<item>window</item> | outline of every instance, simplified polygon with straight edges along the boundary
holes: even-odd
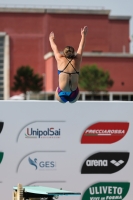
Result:
[[[109,95],[103,95],[103,99],[101,100],[105,101],[109,101]]]
[[[85,95],[85,100],[92,100],[92,99],[91,95]]]
[[[128,101],[128,95],[122,95],[122,99],[120,100],[124,101]]]
[[[53,94],[48,94],[47,99],[50,100],[54,100],[54,96],[56,95]]]
[[[120,95],[113,95],[113,100],[120,100]]]
[[[82,100],[82,96],[81,93],[78,100],[81,101]]]
[[[131,95],[130,100],[133,101],[133,95]]]

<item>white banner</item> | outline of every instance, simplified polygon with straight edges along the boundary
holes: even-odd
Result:
[[[10,200],[12,197],[12,188],[19,183],[23,185],[39,185],[48,187],[61,188],[65,190],[76,192],[81,192],[81,196],[71,197],[59,197],[59,199],[67,198],[75,200],[105,200],[120,199],[131,200],[133,195],[133,178],[132,174],[133,164],[133,149],[132,145],[133,137],[133,102],[79,102],[72,104],[67,103],[63,104],[57,102],[49,101],[1,101],[0,104],[0,188],[0,199]]]

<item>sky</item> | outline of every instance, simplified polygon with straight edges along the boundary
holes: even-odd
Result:
[[[42,6],[45,7],[56,7],[60,8],[62,7],[71,8],[75,7],[80,8],[97,9],[106,9],[111,10],[111,11],[110,15],[114,15],[131,16],[130,25],[130,36],[133,36],[133,0],[92,0],[94,1],[86,0],[65,0],[67,1],[59,0],[19,0],[0,0],[0,6],[5,6],[12,7],[16,6],[16,7],[21,5],[22,6],[35,7],[33,6],[38,7]],[[130,50],[132,54],[133,52],[133,40],[130,44]]]

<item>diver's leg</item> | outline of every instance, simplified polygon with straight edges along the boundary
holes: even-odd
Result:
[[[74,100],[73,101],[69,101],[69,103],[74,103],[79,99],[80,93],[79,91],[78,94]]]
[[[58,94],[58,86],[55,92],[55,96],[58,101],[62,103],[67,103],[63,101],[62,101]]]

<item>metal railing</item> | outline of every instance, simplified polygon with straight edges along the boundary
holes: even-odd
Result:
[[[98,94],[94,95],[93,96],[91,92],[83,91],[85,92],[81,91],[80,92],[80,96],[79,100],[88,101],[93,101],[91,100],[98,101],[133,101],[133,92],[99,92]],[[54,91],[52,92],[43,92],[45,91],[37,93],[31,92],[27,92],[26,99],[29,100],[56,100],[55,96],[55,92]]]

